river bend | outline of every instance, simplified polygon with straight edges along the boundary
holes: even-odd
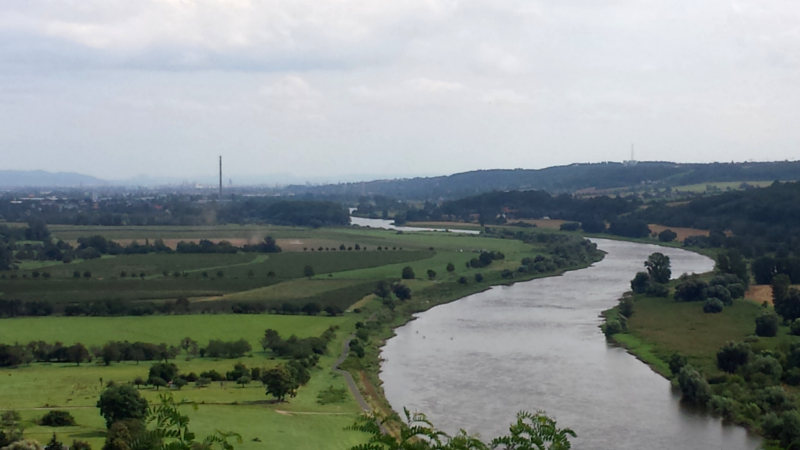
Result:
[[[620,241],[593,239],[607,254],[604,260],[590,267],[559,276],[518,283],[512,286],[499,286],[416,315],[417,319],[396,330],[397,334],[384,346],[381,377],[387,399],[397,412],[404,408],[425,413],[437,426],[452,434],[462,427],[487,439],[504,433],[518,410],[543,410],[557,419],[560,426],[573,428],[578,435],[573,448],[590,450],[755,449],[761,441],[740,427],[725,425],[718,419],[679,404],[679,395],[666,380],[622,349],[607,344],[599,328],[599,313],[615,304],[650,253],[660,251],[671,258],[674,277],[686,272],[707,272],[713,268],[713,260],[689,251]]]

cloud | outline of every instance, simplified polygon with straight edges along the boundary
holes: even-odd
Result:
[[[530,103],[530,99],[528,97],[510,89],[501,89],[497,90],[491,90],[486,92],[480,97],[483,102],[502,104],[502,103],[515,104],[526,104]]]
[[[323,97],[321,93],[311,87],[311,85],[302,78],[296,75],[288,75],[281,78],[275,82],[261,87],[260,93],[268,101],[271,106],[276,106],[280,108],[298,112],[302,111],[307,112],[318,110]]]

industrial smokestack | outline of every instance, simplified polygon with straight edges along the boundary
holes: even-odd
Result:
[[[220,200],[222,197],[222,158],[223,157],[219,156],[219,194]]]

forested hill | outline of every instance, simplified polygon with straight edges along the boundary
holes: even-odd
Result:
[[[688,164],[679,164],[667,162],[641,162],[634,166],[626,166],[620,163],[575,164],[535,170],[482,170],[437,177],[374,181],[363,183],[348,183],[319,186],[290,186],[285,189],[288,193],[300,194],[309,192],[314,194],[356,197],[364,193],[368,195],[383,195],[401,199],[428,200],[461,198],[495,190],[545,190],[552,193],[571,192],[589,188],[606,189],[638,185],[642,183],[654,182],[664,186],[675,186],[710,182],[745,181],[800,180],[800,161],[794,162]]]
[[[653,204],[649,208],[641,210],[635,215],[639,218],[648,222],[677,227],[692,227],[722,231],[729,230],[733,232],[734,239],[742,242],[730,243],[742,247],[747,255],[756,255],[781,249],[800,254],[800,183],[775,183],[767,188],[741,191],[734,191],[718,195],[694,199],[684,205],[670,206],[666,203]]]

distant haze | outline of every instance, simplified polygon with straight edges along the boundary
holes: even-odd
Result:
[[[484,168],[537,168],[579,162],[628,160],[632,141],[636,146],[636,159],[691,162],[797,159],[800,130],[796,123],[800,92],[800,1],[704,0],[689,2],[614,0],[493,0],[321,1],[172,0],[51,2],[30,0],[0,4],[0,169],[82,173],[107,180],[125,180],[140,176],[186,181],[215,181],[218,155],[225,156],[225,179],[286,183],[290,180],[330,182],[418,175],[448,174]]]

